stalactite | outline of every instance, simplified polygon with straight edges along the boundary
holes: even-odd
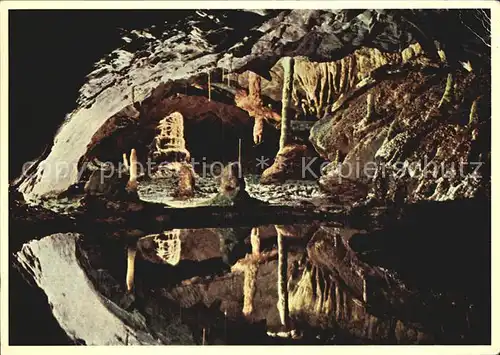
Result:
[[[249,92],[248,97],[255,107],[263,107],[263,103],[261,93],[261,77],[255,73],[250,71],[248,74],[248,78]],[[254,143],[257,144],[262,141],[263,127],[263,117],[260,115],[255,115],[254,130],[253,128]]]
[[[324,300],[323,295],[323,289],[322,289],[320,280],[321,276],[320,274],[321,270],[320,271],[319,267],[314,281],[316,285],[316,289],[315,310],[316,313],[319,314],[322,312],[322,308]]]
[[[357,63],[356,56],[351,56],[350,58],[350,62],[349,81],[349,88],[351,88],[355,86],[357,79]]]
[[[333,307],[332,293],[333,293],[331,281],[331,279],[327,280],[325,280],[327,285],[326,290],[327,290],[325,298],[326,305],[324,311],[324,313],[330,315],[332,311]]]
[[[249,72],[248,77],[248,81],[249,89],[248,94],[243,90],[237,90],[235,94],[235,105],[248,112],[249,115],[255,118],[253,130],[253,135],[254,143],[258,144],[262,142],[262,137],[264,124],[264,120],[275,122],[280,122],[281,118],[279,114],[275,113],[271,108],[264,106],[261,94],[261,77],[253,72]]]
[[[365,118],[368,120],[366,121],[370,121],[373,119],[374,113],[374,98],[372,93],[368,93],[367,96],[367,112]]]
[[[342,318],[345,320],[349,319],[350,311],[349,313],[348,300],[348,296],[345,290],[342,290],[342,296],[343,300],[342,307]]]
[[[479,99],[478,98],[474,100],[471,106],[468,124],[470,125],[477,122],[478,120],[477,104]]]
[[[469,60],[465,62],[460,62],[461,64],[464,68],[465,69],[469,72],[472,72],[473,70],[471,62]]]
[[[135,267],[135,261],[136,253],[137,251],[135,246],[129,246],[127,249],[127,266],[126,279],[126,283],[127,291],[130,292],[132,291],[134,285]]]
[[[340,289],[337,281],[335,284],[335,302],[336,300],[335,307],[335,317],[338,322],[341,318],[341,296]]]
[[[124,168],[128,171],[130,169],[128,159],[126,153],[123,153],[122,157],[123,159],[123,164]]]
[[[440,108],[442,107],[444,103],[451,103],[453,87],[453,77],[451,73],[449,73],[447,77],[446,88],[445,86],[445,91],[438,106]]]
[[[347,72],[347,67],[345,58],[341,60],[341,70],[340,74],[339,91],[343,93],[346,92],[345,87]]]
[[[281,321],[284,326],[288,329],[290,323],[289,320],[289,313],[287,281],[287,268],[288,270],[287,252],[283,233],[278,232],[278,298],[278,309],[280,316]]]
[[[247,264],[247,265],[244,271],[244,303],[242,312],[245,316],[249,316],[253,311],[254,298],[256,290],[256,283],[258,268],[257,262],[251,262]]]
[[[438,55],[443,63],[446,63],[447,61],[446,52],[445,54],[444,50],[440,49],[437,51]]]
[[[294,59],[290,57],[285,57],[282,62],[284,73],[283,85],[282,100],[281,129],[280,146],[280,150],[284,149],[285,146],[289,143],[290,127],[290,120],[287,111],[290,105],[291,97],[291,93],[293,89]]]
[[[322,64],[324,65],[320,65],[320,69],[321,77],[320,82],[319,99],[316,103],[316,113],[319,117],[321,109],[321,105],[324,101],[325,88],[327,85],[327,77],[328,79],[327,73],[328,69],[327,67],[327,63]]]

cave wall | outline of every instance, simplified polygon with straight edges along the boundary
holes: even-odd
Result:
[[[382,164],[384,175],[381,179],[390,185],[382,194],[395,195],[398,188],[405,188],[403,195],[412,201],[424,199],[440,200],[472,197],[486,193],[483,189],[488,186],[490,177],[489,173],[490,105],[489,71],[479,68],[470,72],[463,68],[452,69],[440,66],[423,70],[419,67],[410,67],[399,75],[378,80],[368,87],[352,91],[349,97],[340,104],[336,110],[316,123],[311,132],[310,139],[321,154],[333,162],[328,173],[320,178],[320,183],[333,192],[343,179],[368,183],[374,178],[377,165]],[[339,151],[342,158],[338,161]],[[374,100],[369,104],[368,99]]]
[[[372,55],[376,50],[389,53],[400,53],[410,45],[418,42],[429,57],[434,60],[439,59],[439,50],[443,48],[451,65],[470,61],[474,69],[489,64],[488,28],[484,25],[487,13],[474,10],[298,10],[233,12],[215,11],[208,16],[195,13],[176,23],[134,31],[123,37],[124,44],[96,63],[95,68],[87,77],[87,82],[81,87],[75,108],[67,117],[57,133],[52,146],[31,175],[21,178],[19,190],[29,201],[51,191],[63,191],[78,180],[77,163],[87,151],[87,147],[93,136],[109,118],[134,102],[139,103],[151,95],[152,91],[161,84],[206,74],[217,67],[229,72],[253,71],[267,79],[272,79],[271,69],[282,56],[306,57],[313,62],[331,62],[348,56],[360,47],[371,48],[366,55],[361,48],[353,62],[352,56],[327,70],[329,64],[313,64],[319,76],[310,83],[300,75],[296,82],[308,90],[296,94],[298,101],[307,100],[303,111],[317,114],[324,111],[323,101],[331,95],[341,93],[356,75],[354,71],[363,72],[360,68],[367,62],[369,67],[383,64],[380,55]],[[334,72],[346,80],[331,80]],[[311,66],[306,61],[301,64],[305,70]],[[66,172],[57,168],[62,164],[68,167]],[[330,74],[321,76],[322,69]],[[314,86],[315,96],[311,95]]]

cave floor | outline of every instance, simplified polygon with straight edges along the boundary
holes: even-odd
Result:
[[[308,203],[317,206],[323,206],[329,203],[330,199],[329,196],[321,191],[316,181],[304,180],[288,180],[280,184],[264,185],[259,183],[259,177],[256,175],[245,175],[246,189],[251,197],[268,203],[272,205],[292,206],[301,206]],[[163,203],[172,207],[193,207],[200,203],[207,201],[217,194],[219,184],[216,178],[210,177],[198,177],[196,180],[195,197],[183,200],[168,196],[164,192],[172,189],[172,182],[167,179],[158,179],[146,181],[142,181],[139,185],[138,192],[141,199],[148,202]]]
[[[338,207],[339,203],[326,193],[322,192],[316,181],[308,180],[287,180],[283,183],[266,185],[260,184],[258,175],[245,175],[246,190],[251,197],[267,203],[272,206],[302,207],[307,206],[321,208]],[[165,178],[152,179],[139,181],[138,190],[139,198],[145,202],[163,204],[168,207],[177,208],[195,207],[209,200],[217,195],[219,183],[215,177],[197,177],[193,198],[177,198],[166,192],[175,190],[176,181]],[[72,214],[80,209],[83,196],[55,198],[45,198],[39,201],[41,206],[60,214]]]

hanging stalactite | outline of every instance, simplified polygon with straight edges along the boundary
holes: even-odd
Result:
[[[134,285],[135,267],[135,259],[137,250],[135,246],[129,246],[127,249],[127,266],[126,279],[126,283],[127,291],[130,292],[132,291]]]

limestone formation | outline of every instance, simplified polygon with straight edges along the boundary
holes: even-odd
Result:
[[[153,160],[159,164],[152,176],[154,178],[162,178],[172,180],[174,188],[170,191],[165,192],[174,197],[183,199],[192,197],[194,195],[195,179],[195,175],[192,165],[189,164],[190,158],[190,153],[186,148],[186,144],[184,136],[184,120],[182,115],[178,112],[174,112],[159,121],[157,128],[157,134],[154,140],[152,155]]]
[[[137,154],[135,149],[132,149],[130,155],[130,163],[128,164],[129,168],[129,180],[126,187],[127,191],[131,192],[137,190],[138,182],[137,183],[138,171]]]
[[[135,269],[135,259],[137,250],[135,246],[129,246],[127,249],[127,264],[126,283],[127,291],[130,292],[132,291],[134,285]]]
[[[285,244],[284,235],[277,228],[278,240],[278,301],[277,305],[280,317],[282,324],[287,330],[290,325],[289,307],[288,300],[288,285],[287,287],[288,279],[287,275],[288,265],[288,260],[287,249]]]
[[[305,156],[307,149],[306,145],[292,144],[286,146],[278,152],[273,164],[263,172],[259,183],[265,184],[282,183],[291,175],[299,170],[300,163],[300,159]]]
[[[182,115],[178,112],[174,112],[159,121],[157,128],[158,133],[154,140],[154,150],[152,154],[153,159],[158,162],[175,162],[190,161],[190,154],[186,147],[184,136],[184,120]]]
[[[181,242],[180,237],[181,229],[174,229],[170,231],[166,231],[161,234],[157,235],[152,239],[158,245],[157,254],[164,262],[173,266],[177,265],[179,263],[181,254]]]
[[[281,123],[280,150],[280,151],[284,149],[290,142],[290,119],[288,110],[290,105],[292,91],[293,89],[294,62],[293,58],[288,57],[284,58],[282,62],[284,75],[283,82],[282,102]]]
[[[248,72],[248,94],[243,90],[237,90],[234,98],[236,106],[248,112],[255,120],[253,134],[254,143],[257,144],[262,142],[262,137],[264,121],[275,121],[279,122],[282,118],[269,107],[264,106],[261,95],[261,77],[253,72]]]

